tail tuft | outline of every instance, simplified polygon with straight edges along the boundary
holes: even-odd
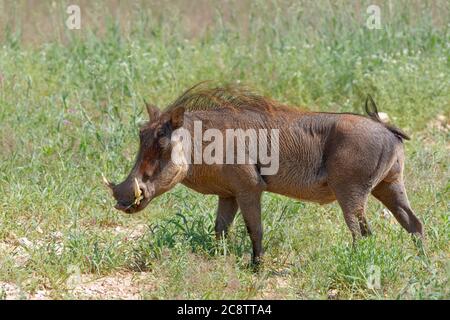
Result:
[[[401,140],[405,139],[406,140],[410,140],[410,137],[400,129],[392,125],[386,123],[381,120],[379,114],[378,115],[378,110],[374,100],[370,94],[367,97],[365,104],[365,111],[370,118],[375,121],[381,123],[396,136]]]

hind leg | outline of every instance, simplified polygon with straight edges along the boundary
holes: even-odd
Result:
[[[416,216],[410,206],[407,196],[403,181],[398,179],[392,182],[383,181],[373,189],[372,194],[388,208],[402,227],[410,233],[421,238],[424,237],[423,226],[419,219]]]
[[[365,218],[365,214],[369,191],[366,187],[356,186],[350,187],[346,185],[342,185],[342,187],[337,186],[334,188],[337,201],[342,209],[345,221],[352,235],[354,242],[362,236],[367,236],[371,234],[368,224]]]

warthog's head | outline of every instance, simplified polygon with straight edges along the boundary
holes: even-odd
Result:
[[[111,190],[114,197],[117,201],[115,208],[126,213],[135,213],[145,208],[151,200],[172,188],[185,177],[188,167],[183,157],[182,145],[179,140],[173,139],[172,135],[175,130],[182,127],[184,118],[184,107],[179,107],[170,111],[162,113],[159,109],[154,106],[147,104],[147,110],[149,114],[150,120],[147,124],[140,129],[140,144],[135,165],[126,179],[121,183],[116,185],[104,178],[104,182]],[[174,155],[179,157],[174,162]]]

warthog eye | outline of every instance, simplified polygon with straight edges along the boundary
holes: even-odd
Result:
[[[164,149],[167,149],[170,145],[170,139],[166,137],[161,137],[163,138],[160,138],[159,142],[160,146]]]

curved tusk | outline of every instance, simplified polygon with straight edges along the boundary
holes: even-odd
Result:
[[[134,204],[137,205],[139,205],[141,200],[143,199],[142,194],[142,192],[139,186],[139,184],[136,178],[134,178],[134,182],[133,186],[135,198]]]
[[[135,199],[139,199],[142,193],[141,188],[140,190],[139,184],[136,178],[134,178],[134,191]]]
[[[108,188],[112,188],[112,183],[105,177],[103,173],[101,173],[103,182]]]

